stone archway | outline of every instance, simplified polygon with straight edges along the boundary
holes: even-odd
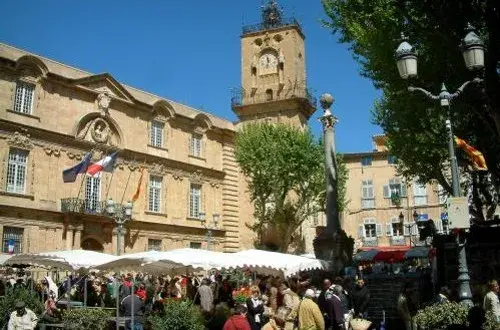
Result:
[[[89,250],[98,252],[102,252],[104,251],[104,247],[103,246],[100,242],[93,238],[87,238],[83,240],[81,244],[81,248],[84,250]]]

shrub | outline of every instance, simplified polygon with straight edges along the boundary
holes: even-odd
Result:
[[[190,302],[184,301],[167,300],[164,304],[164,315],[153,315],[148,318],[148,321],[153,329],[178,330],[204,330],[204,321],[199,309],[191,304]]]
[[[484,330],[499,330],[500,328],[500,324],[496,319],[496,318],[493,313],[490,312],[486,314],[486,321],[483,326]]]
[[[87,329],[102,330],[107,329],[108,323],[111,316],[112,316],[110,311],[99,308],[80,308],[76,309],[70,309],[63,311],[62,317],[62,321],[66,329],[77,330],[89,330]]]
[[[21,287],[10,289],[6,290],[6,294],[3,299],[0,300],[0,327],[2,330],[8,322],[10,315],[15,309],[15,303],[18,301],[22,301],[27,305],[25,307],[35,312],[39,317],[43,311],[44,307],[38,294],[28,289]]]
[[[434,330],[445,330],[452,325],[467,325],[468,308],[457,303],[447,303],[445,304],[438,304],[429,306],[419,311],[414,319],[422,329]]]

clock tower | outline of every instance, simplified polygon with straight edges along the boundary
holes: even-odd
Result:
[[[275,0],[269,0],[267,4],[262,7],[262,21],[254,25],[244,26],[241,38],[241,88],[233,91],[232,100],[232,108],[238,117],[240,123],[264,121],[288,123],[302,128],[306,127],[308,120],[315,110],[315,101],[307,88],[306,81],[304,34],[298,22],[293,18],[284,18],[281,10]]]

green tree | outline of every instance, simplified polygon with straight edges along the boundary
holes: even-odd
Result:
[[[256,220],[252,227],[258,236],[257,245],[266,246],[270,249],[285,252],[294,241],[299,245],[301,237],[298,228],[308,217],[325,209],[325,190],[324,157],[323,147],[320,142],[316,141],[309,131],[302,131],[297,128],[281,124],[253,123],[244,126],[237,136],[236,143],[236,159],[248,180],[250,197],[254,205],[254,216]],[[339,193],[338,206],[341,211],[345,204],[345,185],[347,174],[345,165],[341,163],[339,167]],[[268,241],[274,241],[271,247]]]
[[[373,81],[375,87],[382,90],[383,95],[375,104],[372,112],[373,122],[381,126],[388,138],[388,146],[391,152],[402,161],[397,165],[401,174],[409,178],[418,176],[421,182],[437,181],[451,194],[448,163],[447,140],[445,125],[446,113],[439,105],[428,100],[423,95],[407,92],[408,83],[399,77],[394,58],[395,49],[401,41],[400,33],[404,32],[418,52],[419,77],[409,83],[439,94],[441,82],[446,82],[448,89],[453,92],[465,81],[472,79],[477,73],[469,72],[465,67],[461,52],[458,46],[465,35],[467,23],[471,23],[485,42],[486,55],[485,59],[484,84],[469,86],[451,108],[451,117],[455,135],[463,138],[484,153],[489,169],[488,173],[472,172],[467,157],[458,151],[458,159],[472,193],[472,211],[477,220],[484,220],[483,204],[491,206],[487,217],[491,216],[496,205],[500,182],[500,78],[499,74],[500,52],[500,2],[492,0],[458,0],[454,1],[438,0],[413,1],[395,0],[322,0],[326,12],[329,18],[325,25],[339,35],[340,42],[348,44],[351,52],[359,64],[361,74]]]

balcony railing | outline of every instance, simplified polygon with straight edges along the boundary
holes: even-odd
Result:
[[[406,245],[406,241],[404,236],[393,236],[390,241],[391,245],[396,246],[402,246]]]
[[[289,26],[295,26],[301,31],[302,31],[301,27],[298,21],[293,17],[289,18],[282,18],[281,20],[277,21],[273,24],[265,23],[259,23],[248,25],[243,26],[242,30],[242,34],[244,35],[249,34],[260,31],[271,29],[279,28]]]
[[[245,105],[262,103],[267,102],[279,100],[296,99],[306,99],[312,107],[316,108],[317,104],[317,99],[314,97],[311,89],[303,87],[304,88],[291,88],[283,90],[279,93],[267,94],[269,93],[251,93],[242,88],[232,90],[231,103],[232,106],[241,106]]]
[[[366,247],[377,247],[378,245],[378,239],[376,237],[372,237],[370,238],[367,237],[363,238],[363,246]]]
[[[69,198],[61,199],[61,212],[66,213],[76,213],[92,215],[107,216],[106,209],[106,201],[98,201],[94,199],[85,199]],[[124,214],[124,206],[115,204],[115,215],[120,216]]]

